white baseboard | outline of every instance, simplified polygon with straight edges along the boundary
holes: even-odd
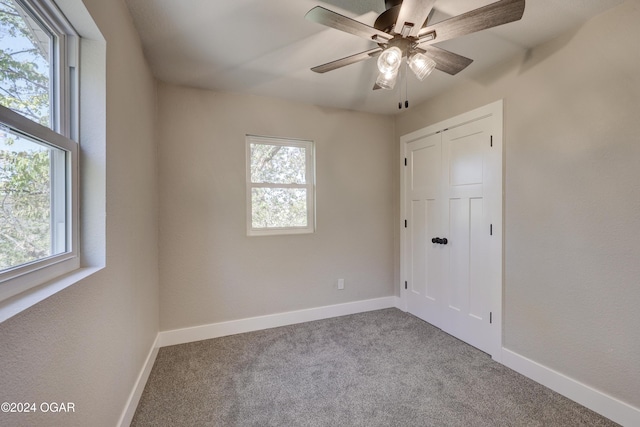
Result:
[[[623,426],[640,426],[640,409],[634,407],[566,376],[503,347],[502,352],[502,364],[586,407],[598,413]]]
[[[139,374],[133,389],[130,394],[124,410],[117,425],[120,427],[126,427],[130,426],[142,394],[150,374],[159,350],[158,341],[159,343],[159,334],[155,339],[143,366]]]
[[[301,310],[217,323],[186,328],[159,332],[159,347],[163,347],[225,336],[306,322],[388,308],[400,306],[400,298],[394,296],[386,297]]]

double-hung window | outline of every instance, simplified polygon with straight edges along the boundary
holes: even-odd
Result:
[[[76,56],[78,37],[52,2],[41,0],[0,0],[0,301],[79,267],[78,238],[78,146],[77,115],[78,105]]]
[[[312,141],[246,135],[247,168],[247,235],[265,235],[313,233],[315,228],[315,183],[314,160],[314,145]]]

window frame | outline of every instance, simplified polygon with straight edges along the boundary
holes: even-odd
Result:
[[[311,140],[277,137],[262,136],[247,134],[245,144],[246,156],[246,224],[247,236],[267,236],[301,234],[309,234],[314,233],[316,228],[315,195],[316,182],[315,171],[315,142]],[[252,192],[253,188],[306,188],[307,226],[303,227],[280,227],[254,228],[252,224],[253,215]],[[251,179],[251,144],[275,145],[301,148],[305,148],[305,172],[306,184],[259,183],[254,183]]]
[[[78,62],[79,36],[54,3],[49,0],[13,0],[36,20],[45,26],[55,39],[52,45],[53,52],[50,76],[51,128],[39,124],[0,104],[0,126],[45,145],[64,151],[64,171],[52,170],[52,179],[65,177],[63,202],[52,202],[52,210],[65,206],[65,243],[66,247],[64,252],[10,268],[0,272],[0,303],[80,268],[79,181],[79,89],[79,67]]]

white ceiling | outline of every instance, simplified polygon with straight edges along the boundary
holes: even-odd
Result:
[[[241,92],[287,99],[318,105],[386,114],[398,113],[398,91],[372,90],[376,76],[375,60],[369,60],[323,74],[311,72],[311,67],[375,47],[375,43],[305,20],[304,15],[313,7],[319,5],[371,25],[384,9],[384,0],[125,0],[140,34],[146,55],[155,76],[162,81],[219,91]],[[441,92],[460,79],[474,79],[490,66],[576,28],[593,16],[623,2],[623,0],[528,0],[522,20],[436,45],[475,60],[470,66],[455,77],[436,71],[421,83],[411,75],[408,80],[409,101],[415,105]],[[434,22],[489,4],[496,0],[436,0]]]

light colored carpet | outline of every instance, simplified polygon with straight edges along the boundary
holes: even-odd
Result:
[[[611,426],[616,424],[544,387],[491,360],[489,356],[422,321],[397,309],[389,309],[161,348],[131,426],[475,426]]]

